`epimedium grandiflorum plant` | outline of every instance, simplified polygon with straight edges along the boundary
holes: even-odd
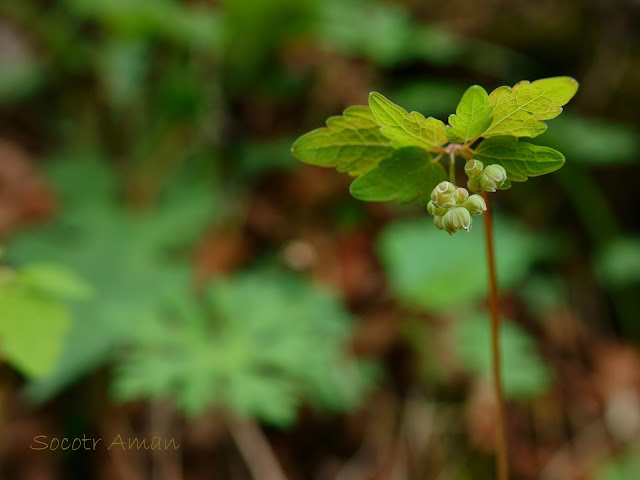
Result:
[[[489,193],[510,188],[513,182],[519,182],[558,170],[566,160],[560,151],[521,140],[541,135],[548,127],[543,121],[555,118],[578,90],[578,82],[571,77],[560,76],[532,81],[521,81],[512,87],[500,86],[489,94],[479,85],[468,87],[454,113],[448,117],[448,125],[433,117],[426,118],[420,113],[407,111],[376,92],[369,94],[369,106],[350,106],[339,116],[330,117],[326,122],[326,127],[315,129],[299,137],[292,146],[292,154],[302,162],[323,167],[334,167],[357,178],[350,185],[351,196],[364,201],[397,201],[404,204],[418,199],[433,217],[435,226],[452,234],[461,229],[469,231],[473,215],[484,214],[491,318],[494,389],[498,405],[496,459],[497,479],[508,479],[507,444],[504,423],[504,399],[501,378],[501,359],[498,345],[499,327],[498,293],[495,266],[491,207]],[[463,160],[467,188],[456,185],[456,160]]]

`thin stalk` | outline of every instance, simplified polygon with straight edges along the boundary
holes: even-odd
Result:
[[[455,154],[452,150],[449,154],[450,159],[449,172],[449,182],[455,185]]]
[[[484,217],[485,232],[489,279],[489,301],[491,317],[491,330],[493,377],[494,388],[497,404],[497,443],[496,447],[497,453],[496,458],[497,480],[508,480],[507,443],[505,427],[505,406],[502,382],[502,371],[499,338],[500,318],[498,292],[494,250],[492,210],[488,193],[483,191],[483,196],[487,207]]]

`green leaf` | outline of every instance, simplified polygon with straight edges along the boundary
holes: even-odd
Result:
[[[595,270],[599,278],[609,286],[614,287],[623,287],[636,284],[640,284],[640,237],[636,236],[628,236],[614,239],[605,245],[598,253]]]
[[[330,117],[326,122],[327,127],[319,128],[311,131],[298,138],[291,147],[292,154],[299,160],[306,163],[326,167],[337,167],[338,172],[347,172],[353,175],[360,175],[372,169],[382,160],[391,156],[393,148],[389,139],[382,134],[370,108],[365,106],[353,106],[346,109],[342,116]]]
[[[107,363],[129,338],[132,325],[165,310],[167,301],[189,281],[190,271],[187,250],[215,218],[218,193],[208,179],[190,177],[181,184],[182,172],[176,171],[171,182],[159,197],[157,207],[134,212],[123,207],[113,176],[105,162],[88,153],[81,156],[63,156],[51,164],[53,182],[63,202],[58,221],[13,238],[6,254],[14,264],[62,265],[87,282],[96,294],[81,302],[74,302],[70,307],[72,315],[70,328],[65,338],[63,351],[50,374],[27,385],[27,395],[32,401],[41,402],[47,400],[81,376]],[[59,284],[52,280],[55,272],[45,272],[39,267],[37,272],[27,269],[26,280],[36,291],[58,296],[78,289],[67,280]]]
[[[114,392],[120,399],[173,398],[186,414],[198,415],[211,405],[222,405],[241,416],[252,416],[283,426],[294,422],[301,401],[310,401],[325,408],[341,410],[353,407],[362,399],[370,380],[363,363],[343,353],[350,336],[352,318],[335,296],[308,283],[300,278],[269,271],[257,271],[217,281],[210,286],[204,299],[178,298],[170,315],[151,317],[137,324],[131,347],[116,372]]]
[[[574,162],[595,166],[599,165],[630,164],[634,163],[638,157],[640,150],[640,136],[638,131],[630,125],[614,122],[610,119],[601,119],[572,115],[568,112],[554,120],[553,128],[540,137],[542,144],[555,148],[561,151]]]
[[[607,459],[597,468],[594,476],[594,480],[625,480],[636,477],[640,469],[640,445],[632,443],[624,452],[615,456]]]
[[[510,365],[503,373],[505,393],[509,398],[529,398],[544,393],[549,388],[550,380],[550,372],[536,350],[533,340],[527,332],[517,325],[511,322],[505,321],[502,325],[500,331],[500,346],[505,365]],[[491,347],[491,331],[489,319],[484,314],[473,317],[468,317],[453,326],[456,349],[465,368],[484,377],[489,383],[492,376]]]
[[[450,115],[449,120],[450,125],[446,130],[446,134],[450,141],[458,143],[463,143],[481,136],[491,124],[493,119],[492,113],[493,107],[490,102],[487,92],[481,86],[475,85],[468,88],[459,103],[456,109],[456,114]]]
[[[72,299],[86,299],[91,295],[92,291],[88,284],[83,281],[67,269],[58,265],[49,263],[43,263],[39,264],[32,264],[27,266],[18,272],[16,280],[22,285],[54,296]]]
[[[483,135],[485,137],[505,135],[510,135],[518,137],[534,137],[544,132],[548,126],[541,121],[552,119],[559,115],[562,111],[562,107],[574,96],[578,88],[578,82],[570,77],[553,77],[532,82],[524,81],[518,83],[512,88],[505,86],[499,87],[488,96],[493,108],[493,123]]]
[[[408,113],[405,109],[393,103],[379,93],[373,91],[369,96],[369,104],[375,118],[380,125],[380,132],[392,141],[392,145],[396,148],[411,146],[419,147],[429,150],[447,143],[444,123],[432,117],[426,118],[421,114],[417,112]]]
[[[516,181],[526,181],[528,177],[538,176],[555,171],[564,165],[565,159],[563,154],[554,149],[522,141],[510,136],[494,137],[485,140],[476,148],[474,157],[485,164],[498,164],[503,166],[507,172],[509,180]]]
[[[16,283],[0,288],[0,310],[2,314],[0,318],[0,350],[9,363],[25,375],[34,378],[40,378],[50,372],[62,352],[63,340],[70,323],[69,313],[64,304],[57,299],[50,296],[34,292],[20,285]]]
[[[406,147],[395,151],[392,157],[383,161],[375,168],[353,182],[350,188],[351,194],[357,199],[367,201],[387,201],[396,200],[400,203],[408,203],[418,198],[422,201],[427,201],[434,187],[440,182],[446,180],[446,172],[440,164],[432,162],[432,155],[420,148],[414,147]]]
[[[380,258],[388,277],[390,286],[396,297],[410,307],[431,311],[444,312],[475,302],[487,296],[487,284],[483,235],[483,216],[474,217],[471,231],[463,235],[445,236],[433,224],[431,219],[397,222],[385,228],[379,239],[378,249]],[[553,239],[524,231],[516,225],[497,218],[495,227],[497,270],[501,288],[508,289],[524,277],[533,263],[551,253],[554,247]]]

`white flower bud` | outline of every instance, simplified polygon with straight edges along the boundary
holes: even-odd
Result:
[[[493,164],[486,167],[482,172],[479,178],[480,184],[483,190],[490,192],[495,192],[498,186],[502,186],[507,179],[507,174],[505,169],[501,165]]]
[[[467,185],[468,190],[474,192],[482,192],[482,188],[481,188],[479,180],[476,178],[472,178],[468,180]]]
[[[434,223],[437,228],[441,230],[443,229],[443,216],[441,215],[434,215]]]
[[[464,202],[469,198],[469,194],[467,190],[465,188],[459,187],[461,188],[457,188],[456,192],[457,204],[460,204]]]
[[[486,211],[486,204],[484,198],[477,194],[473,194],[464,202],[463,206],[468,210],[471,215],[479,215]]]
[[[483,170],[483,164],[479,161],[474,159],[470,159],[465,165],[464,169],[466,174],[470,179],[477,178]]]
[[[441,216],[445,214],[446,213],[446,209],[437,207],[434,205],[433,201],[429,201],[427,205],[427,209],[430,215],[437,215]]]
[[[456,204],[456,187],[451,182],[443,181],[436,186],[433,190],[431,194],[431,200],[435,207],[442,208],[453,206]]]
[[[451,234],[455,233],[457,230],[462,229],[469,231],[471,226],[471,217],[469,211],[463,207],[457,207],[449,210],[444,216],[442,220],[442,225],[444,230]]]

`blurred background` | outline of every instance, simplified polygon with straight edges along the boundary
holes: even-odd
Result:
[[[451,480],[488,479],[494,476],[495,403],[491,391],[485,267],[481,219],[469,234],[443,235],[419,205],[364,204],[349,197],[347,175],[297,163],[288,151],[293,140],[351,104],[365,104],[372,89],[409,109],[447,121],[465,88],[476,82],[487,89],[555,75],[572,75],[581,83],[579,93],[537,141],[561,150],[568,160],[562,170],[495,195],[498,270],[504,323],[502,338],[508,406],[509,459],[514,480],[627,480],[640,478],[640,219],[638,212],[640,77],[639,2],[594,0],[492,1],[343,0],[1,0],[0,11],[0,478],[16,480],[81,479]],[[103,438],[96,448],[62,449],[62,439]],[[148,449],[128,445],[132,438],[146,439]]]

